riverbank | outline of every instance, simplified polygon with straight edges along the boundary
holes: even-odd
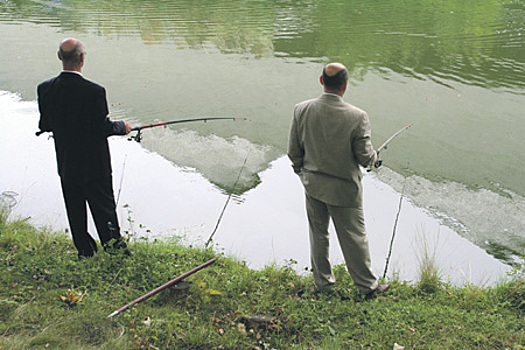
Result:
[[[493,287],[483,288],[470,284],[456,288],[441,280],[431,259],[423,263],[419,280],[410,282],[390,281],[393,287],[387,292],[367,299],[357,293],[343,266],[334,269],[338,280],[334,295],[318,295],[314,293],[311,275],[302,276],[295,272],[292,261],[286,266],[271,265],[259,270],[250,269],[243,263],[216,252],[184,245],[176,238],[157,240],[138,239],[129,243],[135,254],[130,258],[100,253],[93,258],[79,261],[68,235],[37,229],[23,221],[6,222],[0,219],[0,349],[94,349],[315,349],[392,349],[397,344],[407,349],[524,349],[525,327],[523,298],[525,293],[523,270],[515,270],[508,278]],[[187,293],[167,290],[111,318],[106,318],[109,314],[153,289],[215,257],[217,262],[186,279],[191,284]]]

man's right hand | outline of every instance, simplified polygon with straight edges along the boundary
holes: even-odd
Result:
[[[375,160],[374,158],[373,166],[374,168],[378,168],[382,165],[382,161],[379,157],[379,155],[378,151],[375,151],[375,156],[374,154]]]

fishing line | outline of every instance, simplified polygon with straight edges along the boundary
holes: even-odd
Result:
[[[407,178],[405,177],[404,185],[403,186],[396,216],[391,240],[388,254],[386,260],[385,269],[383,275],[383,280],[386,276],[393,248],[393,245],[397,229],[397,226],[401,209],[407,182]]]
[[[127,155],[126,153],[122,168],[122,171],[120,180],[119,189],[117,197],[116,206],[118,206],[119,201],[122,188],[123,181],[125,170],[126,163],[127,159]]]
[[[218,220],[214,229],[206,243],[205,246],[208,247],[212,240],[212,239],[218,228],[223,216],[226,209],[232,196],[236,186],[239,180],[244,169],[251,150],[248,153],[240,170],[237,178],[227,199],[218,219]]]

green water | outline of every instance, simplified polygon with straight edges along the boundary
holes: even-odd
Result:
[[[130,1],[56,1],[0,0],[0,89],[20,93],[24,99],[34,100],[36,83],[57,74],[60,68],[56,55],[57,43],[66,36],[75,36],[84,41],[88,52],[84,74],[107,88],[113,119],[128,119],[134,126],[156,121],[202,116],[242,116],[250,119],[245,123],[194,124],[145,134],[144,146],[181,166],[194,168],[219,187],[232,188],[244,159],[249,156],[241,187],[243,191],[259,184],[258,174],[285,153],[291,111],[295,103],[318,95],[322,91],[317,79],[324,63],[339,60],[350,69],[351,85],[344,99],[368,111],[371,118],[374,142],[376,146],[404,125],[413,124],[412,128],[397,139],[383,155],[385,166],[392,171],[378,172],[380,179],[399,189],[405,176],[412,180],[406,193],[415,203],[459,222],[466,237],[496,255],[501,251],[520,252],[525,246],[525,156],[521,142],[525,129],[525,1],[490,0],[418,1],[395,0],[225,1]]]

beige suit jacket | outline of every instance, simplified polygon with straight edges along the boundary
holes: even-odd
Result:
[[[288,148],[288,156],[292,162],[293,169],[300,176],[307,194],[312,197],[331,205],[362,208],[362,172],[359,165],[366,167],[374,163],[377,157],[371,142],[371,130],[369,118],[366,112],[346,102],[338,95],[326,93],[317,98],[301,102],[294,107],[294,114],[291,124]]]

